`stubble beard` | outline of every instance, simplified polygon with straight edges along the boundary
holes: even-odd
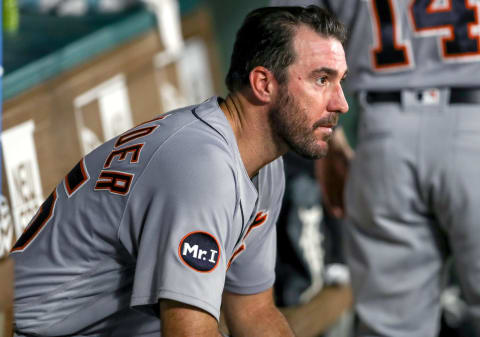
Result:
[[[269,118],[274,136],[280,141],[286,143],[290,150],[307,159],[319,159],[326,156],[328,149],[328,145],[323,147],[317,143],[317,139],[315,138],[314,131],[322,123],[316,122],[312,128],[307,125],[306,118],[308,112],[301,108],[298,103],[285,86],[281,86],[280,94],[276,104],[269,110]],[[330,137],[326,136],[323,141],[327,143]]]

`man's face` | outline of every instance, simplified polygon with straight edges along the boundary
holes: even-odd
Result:
[[[348,105],[345,99],[341,85],[341,81],[345,78],[347,67],[343,47],[338,40],[331,38],[324,38],[309,28],[303,26],[298,29],[293,41],[293,45],[296,55],[296,61],[287,68],[288,78],[287,82],[279,86],[279,94],[274,105],[269,113],[270,119],[274,133],[292,150],[305,157],[315,159],[325,156],[328,150],[328,141],[332,134],[332,128],[337,124],[339,114],[348,112]]]

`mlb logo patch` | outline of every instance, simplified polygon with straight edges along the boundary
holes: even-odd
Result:
[[[438,105],[440,102],[440,90],[435,88],[431,88],[421,91],[419,94],[419,98],[421,103],[425,105]]]
[[[206,273],[213,271],[217,267],[220,257],[220,246],[217,239],[212,235],[206,232],[197,231],[189,233],[183,237],[179,244],[178,253],[181,261],[186,265],[196,271]]]

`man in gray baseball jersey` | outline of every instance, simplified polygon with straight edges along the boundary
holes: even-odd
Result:
[[[349,1],[327,0],[287,1],[278,0],[274,4],[321,4],[337,14],[350,30],[347,61],[350,71],[349,90],[357,93],[362,108],[358,133],[358,145],[346,191],[346,207],[351,224],[348,237],[348,257],[359,320],[356,336],[436,336],[439,328],[440,300],[446,258],[453,256],[458,276],[469,306],[469,313],[480,327],[480,196],[478,182],[480,167],[480,41],[479,20],[480,2],[468,0],[433,1],[429,0],[353,0]]]
[[[16,265],[15,328],[17,336],[158,336],[161,330],[162,336],[219,336],[218,322],[221,303],[233,336],[293,336],[290,328],[273,303],[271,287],[274,281],[276,242],[275,222],[278,215],[284,188],[284,176],[281,155],[290,150],[312,159],[324,156],[328,148],[327,142],[340,114],[349,110],[340,84],[347,70],[342,44],[345,37],[344,28],[334,17],[317,7],[258,9],[249,14],[238,33],[226,82],[231,92],[226,99],[214,97],[201,104],[170,112],[144,123],[105,143],[82,159],[49,196],[12,250]]]

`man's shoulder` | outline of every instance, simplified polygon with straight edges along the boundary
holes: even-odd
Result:
[[[184,107],[164,113],[148,121],[144,122],[114,138],[106,142],[90,153],[85,157],[89,165],[98,166],[97,169],[102,169],[103,161],[108,161],[109,167],[124,165],[126,155],[132,153],[131,163],[135,162],[135,166],[130,168],[139,174],[148,163],[156,158],[170,161],[171,163],[180,162],[186,164],[197,161],[201,158],[208,159],[213,159],[227,155],[231,152],[231,144],[228,126],[226,119],[219,107],[215,96],[200,104]]]
[[[163,177],[169,177],[161,183],[179,190],[186,191],[193,195],[212,189],[222,191],[236,181],[240,159],[235,147],[235,138],[226,118],[218,106],[215,97],[199,105],[173,111],[166,114],[165,125],[159,127],[156,143],[152,148],[152,152],[145,157],[145,169],[141,176],[142,181],[156,181],[159,174]],[[148,185],[153,186],[150,182]]]
[[[186,107],[175,110],[165,114],[168,118],[166,134],[170,137],[174,138],[174,142],[169,142],[168,146],[183,146],[187,144],[190,146],[194,143],[195,147],[213,143],[226,144],[230,144],[232,141],[233,132],[223,112],[218,105],[217,97],[214,96],[200,104]]]

